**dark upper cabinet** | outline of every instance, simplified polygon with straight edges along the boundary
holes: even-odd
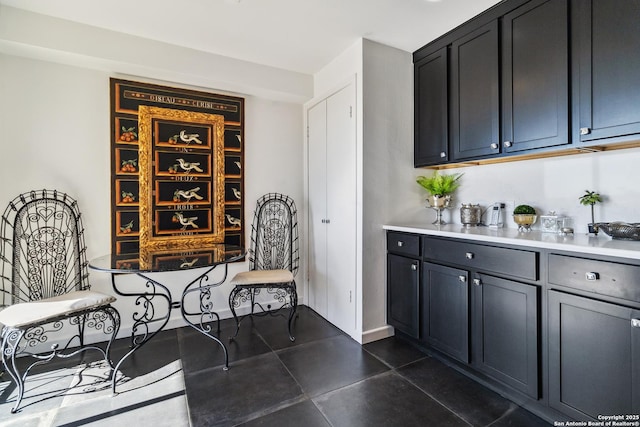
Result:
[[[563,0],[534,0],[505,15],[503,19],[503,51],[502,84],[503,107],[502,125],[503,149],[506,153],[562,145],[569,143],[569,120],[568,11],[567,2]]]
[[[574,57],[573,80],[577,84],[574,90],[574,139],[585,144],[615,142],[637,139],[640,129],[640,0],[581,0],[572,2],[574,23],[573,40]],[[614,137],[616,141],[606,141]]]
[[[496,20],[453,42],[451,48],[451,92],[450,103],[452,160],[474,158],[500,153],[500,129],[499,44],[498,22]]]
[[[433,165],[448,161],[448,105],[447,48],[445,47],[415,63],[414,67],[415,81],[414,93],[415,101],[414,163],[415,167]]]
[[[506,2],[514,7],[475,28],[472,22],[460,28],[461,36],[451,41],[449,45],[417,60],[415,64],[415,167],[507,155],[511,153],[524,154],[529,150],[546,149],[570,145],[569,74],[569,21],[567,0],[533,0],[528,2]],[[450,91],[447,95],[447,75]],[[447,52],[451,53],[447,64]]]

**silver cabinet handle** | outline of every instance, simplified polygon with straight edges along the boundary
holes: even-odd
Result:
[[[590,134],[591,130],[591,129],[587,127],[584,127],[580,128],[580,135],[586,135]]]
[[[416,271],[417,269],[417,265],[415,264],[411,264],[411,269],[412,271]]]
[[[474,258],[474,254],[472,252],[468,252],[465,254],[465,258],[468,259],[472,259]]]
[[[445,158],[446,157],[446,153],[445,152],[441,152],[440,155],[441,158]]]
[[[588,281],[594,281],[599,280],[599,273],[595,272],[586,272],[585,275],[585,279]]]
[[[631,326],[635,328],[640,328],[640,319],[631,319]]]
[[[399,247],[403,247],[404,243],[405,242],[399,241],[397,243],[398,248]]]
[[[466,277],[467,276],[461,275],[459,276],[458,277],[459,281],[465,283],[467,281]]]
[[[504,141],[503,144],[506,148],[507,146],[507,148],[512,146],[513,145],[511,141]]]
[[[480,286],[482,283],[480,279],[477,278],[473,280],[473,284],[476,286]]]
[[[491,143],[490,146],[491,149],[498,149],[498,144],[496,143]]]

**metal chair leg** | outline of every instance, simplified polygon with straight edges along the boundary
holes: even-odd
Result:
[[[231,292],[229,298],[229,306],[235,321],[236,325],[236,330],[233,336],[229,337],[230,341],[236,338],[239,332],[239,320],[235,310],[236,303],[235,299],[238,293],[241,289],[240,288],[236,286]]]
[[[288,320],[288,329],[289,337],[290,341],[295,342],[295,337],[292,333],[292,326],[293,320],[295,316],[297,308],[297,292],[295,282],[289,287],[290,297],[290,301],[291,307]]]
[[[111,352],[112,346],[115,340],[120,328],[121,322],[119,312],[112,307],[109,307],[105,309],[106,314],[110,317],[113,327],[113,331],[105,349],[105,359],[110,367],[110,374],[108,379],[111,380],[116,376],[115,367],[111,358]]]
[[[16,384],[18,389],[18,392],[15,405],[11,408],[11,413],[16,413],[23,398],[24,392],[24,380],[18,369],[15,358],[19,343],[24,335],[26,331],[22,330],[10,329],[12,330],[6,330],[2,342],[2,360],[5,371],[9,373],[9,374]]]

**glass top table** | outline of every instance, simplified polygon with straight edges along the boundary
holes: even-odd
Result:
[[[113,273],[148,273],[176,271],[207,267],[214,268],[218,265],[238,261],[245,256],[244,248],[233,245],[220,244],[211,247],[192,249],[143,250],[139,253],[114,255],[108,254],[91,260],[89,266],[93,269]]]
[[[132,316],[131,349],[116,363],[112,379],[112,391],[116,393],[117,372],[124,361],[147,342],[164,329],[169,321],[172,310],[179,309],[183,319],[188,325],[217,343],[222,347],[224,354],[224,370],[228,370],[228,353],[225,345],[218,336],[220,332],[219,316],[213,309],[212,288],[222,285],[227,277],[229,263],[242,260],[246,254],[244,248],[234,245],[218,244],[204,248],[182,249],[149,249],[131,254],[108,254],[91,260],[88,265],[93,270],[110,273],[112,286],[117,295],[133,299],[135,309]],[[149,274],[154,273],[172,272],[190,270],[197,273],[195,277],[185,274],[184,283],[174,283],[177,275],[170,275],[172,284],[162,283],[163,274],[154,274],[152,279]],[[126,285],[117,280],[124,275],[136,275],[142,279],[139,287],[129,281]],[[213,281],[210,273],[219,266],[223,268],[222,276]],[[170,288],[179,289],[181,294],[179,298],[174,298]],[[212,327],[214,321],[217,325],[217,334]]]

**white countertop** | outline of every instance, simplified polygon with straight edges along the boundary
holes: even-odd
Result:
[[[640,241],[615,240],[601,232],[596,236],[591,236],[584,233],[563,236],[557,234],[532,230],[528,232],[521,232],[513,228],[493,228],[485,226],[467,227],[457,224],[450,224],[438,226],[426,223],[408,221],[400,223],[383,225],[383,229],[387,230],[429,235],[480,241],[486,243],[498,243],[575,252],[585,254],[605,255],[640,260]]]

